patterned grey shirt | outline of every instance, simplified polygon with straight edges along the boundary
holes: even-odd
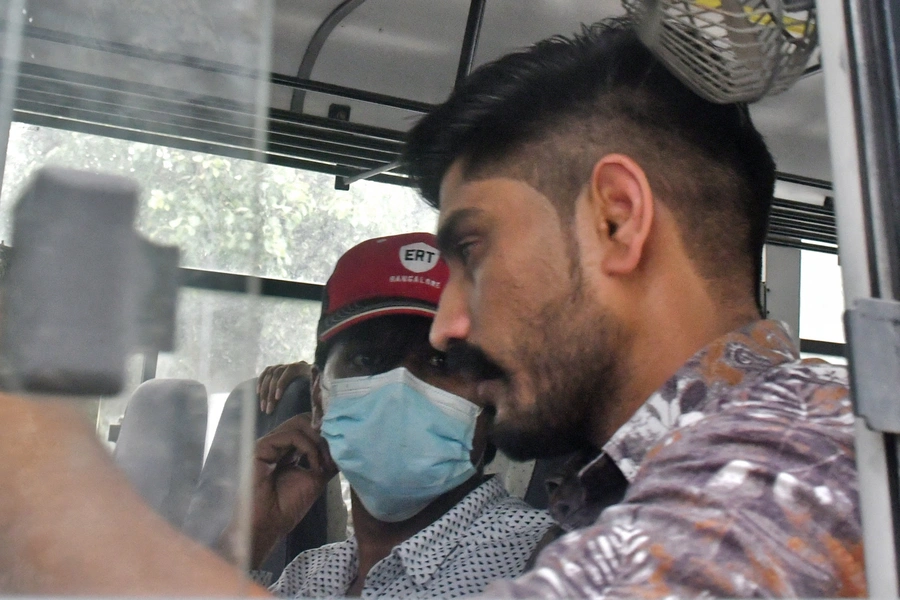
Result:
[[[597,497],[612,469],[617,469],[627,486],[623,497],[601,512],[593,524],[564,536],[541,553],[534,570],[515,581],[494,583],[484,594],[494,597],[602,597],[606,598],[727,597],[827,597],[866,596],[851,413],[845,369],[819,361],[802,361],[785,328],[773,321],[761,321],[721,338],[699,352],[659,389],[605,445],[602,454],[579,471],[575,478],[590,489],[580,497]],[[563,513],[578,516],[586,506],[569,506]]]
[[[535,509],[510,496],[496,476],[482,484],[435,522],[395,548],[368,573],[361,597],[456,597],[480,593],[491,581],[520,575],[538,542],[553,522],[546,511]],[[304,552],[291,562],[271,590],[281,596],[300,597],[343,597],[358,573],[357,540],[353,537],[347,540]]]

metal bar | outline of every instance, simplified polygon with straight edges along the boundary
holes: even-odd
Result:
[[[53,127],[77,132],[103,136],[119,139],[166,146],[191,151],[200,152],[244,160],[258,160],[254,149],[210,144],[203,141],[117,127],[113,127],[85,121],[76,121],[57,118],[41,113],[31,113],[17,110],[14,115],[15,121],[41,126]],[[266,163],[275,165],[307,170],[334,175],[349,176],[358,173],[358,169],[330,163],[324,163],[288,156],[268,154],[263,157]],[[373,181],[397,185],[410,185],[407,178],[393,175],[384,174],[371,177]]]
[[[286,167],[304,169],[316,172],[331,174],[337,176],[348,177],[354,175],[358,171],[335,165],[322,164],[295,158],[275,155],[271,155],[267,156],[267,163]],[[403,186],[409,186],[409,181],[406,177],[402,177],[388,174],[381,174],[369,178],[369,181],[384,183]]]
[[[389,172],[397,168],[400,164],[399,160],[394,161],[364,172],[359,173],[348,178],[345,178],[343,182],[345,185],[349,185],[358,181],[365,180],[377,175]]]
[[[808,230],[818,235],[833,239],[836,243],[836,226],[832,223],[824,222],[807,218],[803,215],[795,215],[773,214],[770,217],[770,227],[785,227],[802,230]]]
[[[832,168],[844,295],[846,305],[851,308],[857,299],[871,297],[875,291],[871,275],[869,251],[871,234],[862,185],[868,175],[862,162],[861,137],[865,107],[858,103],[856,73],[860,57],[853,51],[863,34],[849,12],[853,1],[818,0],[817,4]],[[885,535],[896,532],[894,505],[896,497],[890,484],[896,479],[890,475],[895,462],[895,441],[867,428],[863,419],[857,417],[855,425],[855,443],[860,495],[860,513],[863,529],[868,595],[875,598],[895,598],[899,596],[896,535]]]
[[[203,71],[249,78],[256,78],[257,74],[254,70],[226,63],[173,52],[154,50],[147,48],[119,42],[108,41],[57,30],[48,29],[31,25],[25,25],[23,32],[26,37],[50,42],[151,61],[176,66],[181,66]]]
[[[31,88],[57,91],[61,89],[79,91],[71,95],[78,97],[102,95],[120,99],[123,105],[130,105],[137,101],[142,102],[163,100],[167,102],[190,107],[195,110],[219,110],[237,113],[252,119],[253,107],[219,98],[207,97],[195,98],[171,89],[27,63],[22,63],[20,70],[23,78],[27,77]],[[431,109],[431,105],[324,83],[302,81],[276,74],[275,78],[288,78],[291,86],[302,86],[337,95],[349,94],[376,103],[384,101],[385,105],[392,105],[420,112]],[[311,122],[318,122],[330,128],[342,123],[344,129],[358,131],[374,137],[402,141],[404,133],[378,127],[346,123],[320,117],[304,116]],[[271,109],[271,113],[276,113],[281,121],[296,121],[298,116],[288,111]],[[83,87],[93,88],[91,94]]]
[[[780,235],[788,237],[795,237],[799,239],[830,244],[837,244],[837,239],[835,234],[831,235],[820,233],[814,229],[793,225],[786,225],[776,221],[770,225],[770,232],[774,235]]]
[[[839,249],[835,246],[825,246],[807,243],[797,239],[791,238],[785,238],[778,236],[768,236],[765,242],[767,244],[812,251],[830,254],[837,254]]]
[[[274,121],[290,125],[296,124],[328,130],[345,132],[373,138],[379,140],[397,143],[397,149],[401,150],[404,137],[404,133],[384,128],[307,115],[297,115],[288,111],[272,108],[269,112],[270,123]]]
[[[245,275],[187,268],[179,268],[179,282],[182,287],[232,293],[248,294],[248,282],[256,279],[259,283],[259,296],[266,297],[296,299],[314,301],[321,301],[324,285],[250,276]]]
[[[82,100],[74,106],[52,98],[38,96],[23,89],[16,103],[16,110],[28,112],[45,112],[64,119],[87,121],[139,130],[145,130],[177,136],[190,137],[216,143],[241,147],[250,147],[253,143],[254,130],[251,123],[237,125],[148,110],[133,108],[127,113],[120,113],[107,107],[116,108],[106,103]]]
[[[846,345],[841,343],[830,342],[818,340],[804,339],[800,339],[800,348],[801,352],[808,353],[832,356],[841,357],[845,356]]]
[[[791,183],[795,183],[807,186],[830,191],[833,189],[832,183],[825,180],[807,177],[799,175],[782,172],[776,172],[776,179]]]
[[[169,101],[247,114],[252,114],[253,109],[251,105],[217,97],[187,95],[190,93],[137,82],[129,81],[32,63],[22,62],[20,68],[22,78],[44,79],[48,85],[67,85],[94,88],[101,93],[119,93],[156,98],[163,98]]]
[[[338,25],[359,6],[366,0],[343,0],[320,24],[311,37],[302,57],[297,74],[297,79],[310,79],[317,59],[327,39]],[[306,91],[297,89],[291,98],[290,111],[303,114]]]
[[[319,141],[313,138],[307,137],[291,136],[277,133],[269,132],[268,150],[273,153],[278,153],[292,155],[296,154],[295,150],[300,152],[308,150],[326,152],[338,157],[369,160],[379,163],[388,163],[394,161],[397,157],[397,153],[373,150],[360,147],[352,147],[330,141]]]
[[[471,71],[477,49],[478,40],[483,20],[486,4],[486,0],[471,0],[463,39],[455,82],[455,86],[458,87]]]
[[[6,19],[11,26],[7,29],[3,44],[3,53],[0,57],[2,68],[0,72],[0,187],[2,184],[5,168],[10,130],[16,93],[22,43],[22,31],[24,24],[25,10],[25,0],[13,0],[7,3]]]
[[[832,215],[798,210],[791,207],[779,206],[777,203],[772,206],[772,214],[780,217],[794,221],[801,221],[805,223],[816,223],[828,227],[835,228],[836,226],[833,213]]]
[[[103,83],[111,87],[103,87],[30,75],[23,72],[18,88],[20,95],[26,91],[36,97],[44,96],[66,98],[77,104],[81,102],[103,102],[117,112],[127,112],[137,106],[147,110],[155,110],[168,114],[188,114],[213,121],[240,122],[252,123],[252,114],[248,107],[227,107],[211,105],[180,97],[169,90],[158,90],[158,93],[135,92],[128,89],[128,82],[108,79]]]
[[[301,79],[283,74],[271,73],[270,82],[275,85],[336,96],[409,111],[419,113],[426,113],[433,109],[434,105],[427,103],[353,88],[306,79]]]
[[[834,216],[833,200],[825,205],[816,205],[775,197],[774,200],[774,205],[779,208],[786,209],[812,214],[819,214],[832,217]]]
[[[141,380],[141,383],[145,382],[156,377],[158,365],[158,359],[159,353],[156,351],[147,351],[143,353]]]
[[[191,151],[201,152],[233,158],[253,160],[254,154],[250,147],[238,147],[219,144],[214,144],[201,140],[189,139],[174,135],[130,129],[129,128],[86,121],[75,120],[50,116],[43,112],[29,112],[18,108],[14,114],[14,120],[24,123],[57,128],[76,132],[109,137],[119,139],[159,145]]]
[[[203,71],[246,78],[255,78],[257,74],[254,70],[224,63],[176,53],[152,50],[128,44],[113,42],[31,26],[25,26],[24,31],[26,37],[79,47],[176,66],[180,66]],[[302,90],[316,92],[422,113],[427,112],[433,108],[432,104],[362,90],[274,73],[270,73],[270,83]]]
[[[770,216],[769,225],[769,230],[784,229],[796,230],[799,233],[805,232],[822,237],[823,239],[818,241],[825,241],[829,243],[837,243],[836,226],[826,223],[822,223],[817,220],[811,219],[803,215],[794,215],[774,214]]]

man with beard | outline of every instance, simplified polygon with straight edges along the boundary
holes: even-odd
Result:
[[[479,400],[496,408],[493,441],[521,460],[579,450],[586,459],[561,486],[567,502],[552,509],[564,528],[582,527],[543,550],[533,571],[517,580],[491,586],[485,594],[499,597],[856,596],[865,594],[851,412],[844,369],[803,359],[781,323],[761,320],[758,304],[762,251],[774,184],[774,164],[744,105],[717,105],[701,99],[673,77],[624,24],[614,21],[592,27],[573,39],[554,38],[480,68],[410,132],[404,161],[426,199],[440,209],[438,241],[451,271],[432,330],[431,342],[452,357],[468,359],[480,373]]]

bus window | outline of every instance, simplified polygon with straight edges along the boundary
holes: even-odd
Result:
[[[842,348],[845,341],[843,320],[844,298],[838,255],[801,249],[800,314],[800,336],[809,352],[804,352],[804,355],[819,357],[837,364],[846,364]]]
[[[160,243],[177,245],[182,250],[181,267],[323,284],[336,260],[346,249],[368,238],[414,230],[430,231],[435,228],[437,213],[420,200],[411,188],[369,181],[357,182],[347,191],[335,189],[335,178],[325,174],[215,155],[13,122],[10,132],[7,164],[0,200],[0,239],[10,240],[10,216],[16,200],[35,168],[47,164],[124,174],[138,180],[143,190],[137,226],[149,238]]]

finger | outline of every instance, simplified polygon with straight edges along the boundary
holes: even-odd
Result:
[[[322,467],[321,453],[316,443],[298,431],[282,432],[273,436],[268,436],[258,443],[255,455],[257,461],[262,462],[274,467],[273,471],[282,470],[287,467],[298,468],[316,471],[320,471]]]
[[[285,390],[294,380],[302,378],[309,379],[311,375],[311,368],[305,361],[286,365],[277,382],[274,397],[276,402],[281,399]]]
[[[277,463],[283,460],[293,460],[296,465],[301,455],[305,454],[310,468],[317,470],[330,469],[333,462],[327,452],[327,447],[323,447],[321,437],[312,427],[306,414],[291,418],[257,442],[256,458],[264,462]]]
[[[265,413],[267,402],[266,394],[274,367],[270,366],[265,368],[259,376],[257,382],[257,394],[260,404],[260,410]]]
[[[267,377],[261,398],[266,402],[263,410],[266,414],[271,414],[274,407],[274,395],[277,382],[286,366],[284,365],[278,365],[271,367]]]
[[[263,384],[266,378],[270,373],[274,366],[267,366],[262,370],[257,379],[257,388],[256,390],[258,395],[262,395]]]

